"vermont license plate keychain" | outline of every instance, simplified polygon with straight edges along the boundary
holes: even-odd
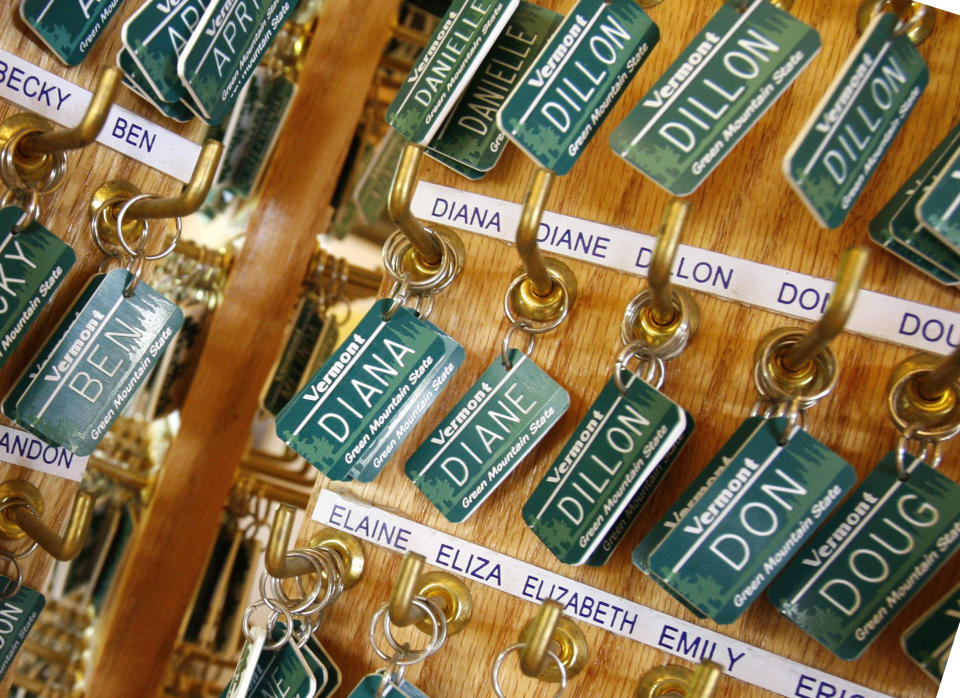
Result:
[[[676,197],[693,193],[725,157],[794,81],[821,48],[817,31],[777,7],[788,2],[771,3],[766,0],[726,0],[719,10],[610,136],[610,145],[618,155]]]
[[[958,584],[906,630],[901,638],[901,646],[904,652],[931,678],[938,683],[942,680],[960,622],[960,584]]]
[[[611,377],[523,508],[524,520],[562,563],[576,565],[581,564],[602,565],[608,560],[693,430],[692,416],[658,390],[665,374],[664,362],[680,354],[699,325],[699,311],[693,298],[687,292],[670,287],[669,276],[687,210],[685,202],[673,201],[665,213],[651,267],[650,288],[630,300],[621,329],[625,348],[619,355]],[[627,367],[633,359],[639,360],[642,371],[629,372]]]
[[[924,226],[954,253],[954,259],[960,259],[960,150],[955,141],[950,146],[948,160],[945,164],[940,163],[934,177],[915,206],[915,214],[919,221]],[[960,124],[951,132],[951,136],[956,133]]]
[[[89,455],[148,376],[182,324],[182,313],[178,307],[140,280],[145,260],[157,259],[172,251],[180,232],[180,219],[176,218],[177,230],[173,243],[158,255],[148,255],[145,248],[149,237],[149,225],[145,221],[135,249],[119,234],[123,252],[130,255],[126,267],[95,274],[4,399],[4,414],[49,443],[62,446],[79,455]],[[109,201],[93,215],[91,223],[95,241],[108,257],[121,257],[122,251],[104,245],[100,233],[100,219],[108,206],[121,205],[115,220],[120,231],[131,207],[150,195],[141,195]]]
[[[916,355],[894,369],[888,402],[891,416],[902,435],[897,450],[888,453],[796,557],[770,590],[770,599],[784,615],[842,659],[857,659],[924,585],[960,546],[960,486],[935,470],[940,461],[940,444],[960,432],[960,384],[957,380],[956,356],[940,361],[926,355]],[[915,445],[920,455],[909,453]]]
[[[19,561],[32,553],[38,546],[34,541],[26,551],[19,553],[0,551],[0,563],[8,563],[14,572],[11,578],[0,574],[0,612],[4,620],[3,632],[0,637],[0,681],[4,677],[24,643],[45,605],[45,598],[41,593],[23,585],[23,574]],[[0,506],[0,511],[15,505],[24,505],[25,499],[13,499]]]
[[[79,65],[94,46],[122,5],[122,0],[25,0],[20,1],[20,16],[50,50],[64,63],[69,66]]]
[[[925,21],[929,10],[923,5],[908,22],[882,9],[887,3],[875,3],[875,13],[843,67],[784,157],[783,170],[789,182],[821,226],[834,229],[843,223],[928,83],[929,73],[926,63],[915,47],[911,30]]]
[[[836,359],[826,344],[841,331],[859,288],[868,255],[865,247],[853,247],[845,253],[834,295],[820,323],[808,334],[789,328],[774,331],[759,344],[755,361],[754,377],[761,398],[752,417],[717,454],[686,494],[634,554],[639,567],[704,616],[720,624],[734,623],[773,580],[854,484],[857,477],[852,467],[803,429],[803,412],[831,392],[837,381]]]

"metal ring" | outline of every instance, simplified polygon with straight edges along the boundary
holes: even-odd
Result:
[[[390,664],[386,669],[381,671],[382,675],[382,679],[374,698],[382,698],[389,694],[388,685],[398,689],[405,673],[406,667],[395,660],[403,657],[404,651],[398,651],[391,660]]]
[[[635,341],[626,345],[619,353],[616,360],[614,372],[614,378],[618,389],[622,395],[626,395],[628,388],[634,377],[639,379],[658,390],[662,387],[665,376],[665,361],[651,351],[644,341]],[[628,366],[630,360],[635,358],[640,360],[643,373],[630,370]],[[623,377],[624,371],[632,377],[625,383]]]
[[[506,698],[499,684],[499,672],[502,665],[506,658],[510,653],[515,651],[519,652],[525,647],[525,643],[515,643],[499,654],[493,665],[491,675],[492,680],[495,693],[499,698]],[[553,660],[559,669],[560,677],[559,687],[557,691],[554,695],[554,698],[560,698],[565,690],[567,685],[567,675],[566,668],[556,654],[548,649],[545,655]]]
[[[796,397],[791,400],[779,403],[774,409],[771,417],[777,418],[787,417],[787,424],[785,430],[778,438],[778,445],[783,446],[790,442],[800,430],[805,428],[805,414],[801,405],[802,401],[801,398]]]
[[[513,367],[509,357],[509,349],[510,339],[514,331],[518,329],[528,334],[528,342],[526,350],[523,352],[529,357],[534,350],[536,337],[534,333],[531,333],[525,320],[514,321],[514,322],[505,334],[502,344],[501,358],[505,368],[509,371]]]
[[[245,638],[252,643],[250,619],[254,611],[258,608],[262,607],[271,608],[271,616],[266,625],[269,634],[274,628],[279,615],[282,614],[285,621],[284,633],[278,641],[264,645],[264,649],[269,650],[276,650],[291,639],[293,634],[294,626],[292,615],[285,609],[274,609],[267,604],[264,599],[260,599],[247,607],[242,618],[242,630]]]
[[[58,152],[42,156],[44,158],[53,157],[53,165],[42,182],[38,182],[36,186],[32,186],[24,181],[19,172],[16,163],[16,150],[21,140],[28,135],[45,132],[41,129],[26,127],[15,132],[10,136],[0,151],[0,175],[8,188],[26,191],[35,191],[39,194],[50,194],[63,184],[66,171],[66,156],[64,152]]]
[[[404,276],[396,280],[390,290],[388,296],[392,301],[392,305],[381,313],[381,319],[385,322],[391,320],[399,309],[403,307],[410,295],[408,279]]]
[[[6,588],[0,591],[0,601],[4,601],[13,597],[18,593],[22,586],[23,579],[22,570],[15,556],[7,552],[0,551],[0,558],[4,558],[13,565],[16,572],[15,579],[11,579],[12,583],[12,590],[9,582]]]
[[[909,20],[906,21],[897,13],[897,23],[891,31],[891,36],[898,37],[911,33],[922,25],[926,17],[928,9],[926,5],[918,2],[911,2],[911,14]],[[892,0],[883,0],[872,7],[871,17],[875,17],[885,13],[888,6],[895,11]]]
[[[838,380],[838,365],[835,354],[829,347],[824,348],[812,359],[814,363],[813,376],[805,385],[791,384],[775,373],[772,367],[779,354],[800,341],[805,333],[799,329],[784,328],[772,332],[762,339],[755,354],[754,379],[757,389],[761,396],[771,398],[778,402],[800,398],[800,411],[804,411],[815,405],[833,390]]]
[[[948,422],[940,426],[923,428],[905,415],[900,412],[901,397],[911,381],[929,373],[930,369],[922,368],[915,368],[904,372],[890,388],[887,400],[888,410],[892,420],[898,429],[903,433],[912,430],[909,436],[923,440],[945,441],[952,438],[960,432],[960,410],[957,410],[957,420],[952,423]],[[953,386],[947,389],[955,389]]]
[[[445,236],[437,233],[426,225],[424,229],[438,242],[441,253],[441,258],[436,272],[418,280],[408,281],[412,295],[434,295],[447,288],[459,274],[463,266],[463,256]],[[401,230],[397,230],[387,239],[382,251],[382,259],[386,270],[396,281],[409,275],[403,267],[404,258],[413,250],[413,245]]]
[[[140,254],[130,259],[128,263],[125,267],[133,263],[134,267],[132,270],[127,267],[127,271],[133,275],[131,279],[125,287],[123,291],[123,297],[128,298],[133,296],[138,285],[142,277],[145,257]]]
[[[2,201],[0,201],[0,207],[7,207],[14,206],[21,209],[23,213],[19,220],[11,226],[10,231],[14,236],[23,232],[38,219],[40,213],[39,200],[39,193],[35,190],[17,190],[9,189],[4,195]],[[17,201],[20,194],[29,195],[29,200],[26,208],[19,206]]]
[[[389,602],[385,602],[379,606],[371,621],[369,632],[369,639],[376,654],[382,659],[393,662],[400,666],[410,666],[423,660],[435,653],[445,643],[447,636],[446,619],[433,603],[421,596],[415,596],[412,601],[413,605],[423,611],[431,621],[430,641],[424,648],[412,651],[406,643],[398,643],[392,634],[389,613]],[[394,653],[390,654],[383,651],[376,642],[376,629],[382,618],[382,632]]]
[[[310,593],[305,593],[302,581],[303,574],[296,577],[297,588],[304,598],[296,600],[290,599],[283,587],[283,580],[266,574],[270,579],[270,587],[275,599],[285,606],[291,613],[309,615],[317,613],[330,606],[343,591],[342,574],[342,564],[338,566],[339,557],[325,550],[317,551],[309,549],[296,549],[288,552],[287,556],[308,560],[314,567],[317,581]],[[260,585],[261,595],[266,599],[264,577],[262,574]],[[323,597],[319,599],[321,591],[325,591]]]
[[[911,469],[917,462],[926,462],[931,468],[937,468],[942,461],[942,445],[939,440],[931,439],[916,439],[916,432],[920,429],[915,425],[911,425],[904,430],[899,439],[895,453],[898,480],[905,481],[909,479]],[[920,453],[915,456],[909,452],[910,441],[916,441],[921,447]],[[913,456],[912,460],[909,470],[905,462],[908,455]]]
[[[699,324],[699,312],[692,297],[676,288],[672,289],[672,305],[678,316],[675,327],[661,344],[649,341],[650,335],[645,335],[637,331],[643,324],[643,315],[652,304],[652,292],[648,287],[632,298],[625,309],[621,325],[621,338],[624,344],[630,344],[642,339],[647,346],[649,352],[665,360],[675,358],[686,348],[693,334],[692,318],[696,317]]]
[[[531,318],[521,317],[515,313],[511,300],[514,290],[529,277],[525,272],[514,277],[508,287],[504,297],[503,308],[506,316],[514,326],[521,321],[526,325],[524,331],[532,335],[544,334],[558,327],[569,314],[570,304],[570,295],[563,280],[558,276],[550,275],[553,282],[559,285],[563,298],[560,314],[552,320],[542,325],[531,325]]]
[[[272,610],[279,611],[283,609],[292,614],[303,612],[311,607],[316,601],[322,588],[322,583],[315,586],[312,592],[301,599],[291,600],[282,587],[282,580],[273,577],[265,570],[260,574],[259,587],[261,598]],[[319,560],[308,556],[298,551],[290,550],[285,557],[306,559],[314,566],[316,574],[320,575],[322,570]],[[272,581],[276,583],[271,584],[273,596],[267,594],[267,585]]]
[[[14,508],[23,507],[27,508],[29,512],[39,519],[40,515],[36,508],[24,499],[13,497],[0,504],[0,516],[2,516],[7,509]],[[23,559],[32,554],[38,548],[38,542],[34,540],[31,546],[27,548],[23,553],[16,554],[5,552],[0,553],[11,557],[16,560]]]
[[[154,261],[167,256],[173,252],[182,232],[182,219],[178,216],[174,216],[176,232],[167,248],[153,255],[145,254],[147,239],[146,231],[149,227],[149,219],[141,219],[144,226],[144,231],[141,235],[135,250],[128,245],[123,234],[123,220],[130,206],[140,200],[160,198],[154,194],[139,194],[128,199],[121,207],[116,216],[117,237],[121,245],[128,255],[133,256],[142,255],[146,261]]]

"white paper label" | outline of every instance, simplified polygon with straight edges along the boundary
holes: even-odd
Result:
[[[412,550],[424,556],[427,563],[536,604],[548,598],[557,600],[571,619],[590,624],[694,662],[709,659],[720,664],[728,675],[790,698],[821,698],[828,696],[851,698],[891,698],[886,695],[729,637],[638,604],[465,540],[441,532],[348,496],[326,489],[320,491],[312,517],[314,521],[346,532],[380,546],[403,553]]]
[[[50,445],[25,431],[0,425],[0,461],[10,464],[26,467],[32,470],[78,482],[82,479],[88,460],[87,456],[78,456],[63,448]]]
[[[671,279],[676,285],[800,319],[817,321],[822,315],[835,282],[681,244],[677,254]],[[864,289],[860,294],[845,331],[933,353],[947,354],[960,344],[960,314]],[[641,276],[646,276],[656,238],[638,232],[550,212],[544,212],[537,241],[542,250]],[[413,200],[413,216],[513,243],[522,208],[520,204],[420,181]]]
[[[97,139],[99,143],[183,182],[189,181],[200,152],[201,146],[119,106],[113,105]],[[72,127],[80,123],[93,93],[0,48],[0,97],[63,126]]]

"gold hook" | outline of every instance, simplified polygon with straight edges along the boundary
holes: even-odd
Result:
[[[704,660],[693,670],[683,666],[670,664],[654,667],[641,678],[637,693],[637,698],[712,698],[722,674],[722,667],[716,663],[709,660]]]
[[[655,324],[662,326],[670,326],[677,318],[677,310],[674,304],[673,290],[670,278],[674,259],[678,249],[689,209],[689,203],[680,199],[672,199],[665,208],[652,257],[648,275],[648,281],[651,291],[651,311]]]
[[[10,480],[0,484],[0,505],[9,505],[0,516],[0,534],[10,539],[17,539],[28,536],[57,560],[68,561],[73,559],[79,554],[87,539],[93,514],[94,494],[80,490],[76,493],[65,531],[63,536],[52,530],[40,519],[43,509],[42,493],[32,483],[22,480]]]
[[[135,220],[183,217],[195,212],[202,205],[208,194],[218,167],[223,149],[223,144],[210,138],[204,144],[188,184],[178,196],[169,198],[148,198],[132,203],[126,215]]]
[[[920,437],[935,435],[939,439],[951,438],[956,426],[960,421],[960,347],[947,357],[937,357],[927,354],[917,354],[906,359],[896,366],[892,373],[888,406],[895,423],[902,431],[908,427],[920,428]]]
[[[413,603],[414,597],[422,597],[434,603],[446,618],[448,634],[454,635],[464,628],[472,615],[472,598],[468,590],[461,580],[446,572],[434,571],[424,574],[425,559],[422,555],[412,552],[407,552],[402,559],[400,568],[390,596],[388,613],[391,623],[403,627],[416,624],[419,629],[427,633],[431,632],[432,625],[430,621]]]
[[[563,665],[568,679],[578,674],[585,666],[588,656],[588,649],[585,637],[577,625],[563,614],[561,605],[555,600],[547,599],[541,605],[533,619],[525,626],[520,635],[520,641],[523,646],[520,652],[521,669],[525,675],[558,684],[561,678],[559,667],[548,661],[548,650],[553,651]]]
[[[296,511],[294,507],[288,504],[280,503],[277,507],[271,528],[265,553],[265,567],[269,575],[278,578],[287,578],[316,573],[316,568],[307,558],[287,556]],[[324,529],[310,540],[310,546],[314,548],[324,547],[329,549],[341,558],[343,573],[342,583],[345,588],[352,586],[361,577],[365,561],[362,547],[357,539],[352,536],[330,529]]]
[[[960,377],[960,346],[948,356],[940,360],[931,368],[929,373],[919,380],[916,390],[923,399],[933,402],[942,400],[944,396]]]
[[[853,308],[860,289],[870,255],[870,249],[864,245],[856,245],[847,249],[841,257],[839,270],[834,290],[821,319],[800,341],[786,349],[780,358],[781,367],[789,374],[804,374],[812,369],[815,357],[842,331]]]
[[[411,213],[411,203],[418,179],[419,170],[423,152],[422,146],[409,142],[403,149],[389,194],[387,204],[390,217],[406,236],[416,252],[414,261],[425,268],[427,275],[436,272],[442,259],[442,247],[436,238]]]

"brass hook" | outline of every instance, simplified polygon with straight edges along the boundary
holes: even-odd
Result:
[[[525,675],[554,683],[560,682],[561,676],[559,668],[548,660],[548,650],[552,650],[563,665],[568,679],[578,674],[587,663],[588,649],[585,637],[577,625],[563,614],[561,605],[556,600],[548,599],[542,603],[533,619],[525,626],[520,635],[520,641],[523,646],[520,651],[521,669]]]
[[[278,578],[287,578],[316,573],[316,568],[307,558],[287,556],[296,510],[292,505],[280,503],[276,509],[265,552],[265,567],[269,575]],[[310,539],[310,548],[327,548],[338,555],[342,561],[343,575],[342,582],[345,589],[353,586],[361,577],[365,561],[362,547],[358,540],[352,536],[332,529],[324,529]]]
[[[428,275],[438,270],[442,257],[442,248],[439,242],[411,212],[411,204],[416,187],[423,150],[422,146],[409,142],[403,149],[388,197],[387,207],[390,217],[412,244],[415,251],[415,262],[424,267]]]
[[[76,494],[63,537],[52,530],[39,518],[43,511],[43,497],[35,485],[23,480],[8,480],[0,485],[0,505],[9,505],[0,516],[0,535],[10,539],[17,539],[28,536],[57,560],[66,561],[74,559],[82,550],[89,532],[95,498],[94,494],[81,490]]]
[[[670,278],[674,259],[678,249],[689,209],[689,203],[680,199],[673,199],[666,205],[657,236],[656,246],[653,252],[648,274],[648,281],[651,291],[651,311],[655,324],[662,326],[670,326],[677,318],[677,310],[674,304],[673,290]]]
[[[927,354],[917,354],[906,359],[896,366],[892,373],[888,406],[895,424],[902,430],[911,427],[919,430],[918,437],[952,438],[960,419],[960,347],[946,357],[937,357]]]
[[[418,628],[427,633],[431,632],[432,625],[429,620],[413,603],[414,597],[422,597],[434,603],[446,618],[448,634],[454,635],[464,628],[472,615],[472,597],[463,582],[451,574],[441,571],[434,571],[424,574],[425,559],[422,555],[412,552],[407,552],[402,559],[400,568],[390,596],[388,610],[390,620],[393,624],[403,627],[416,624]]]
[[[654,667],[641,678],[637,693],[637,698],[712,698],[723,672],[720,665],[709,660],[704,660],[693,670],[683,666],[670,664]]]
[[[847,249],[841,257],[839,271],[834,289],[821,320],[795,344],[786,349],[780,358],[782,368],[791,374],[803,374],[812,368],[813,360],[843,329],[853,308],[860,289],[870,255],[870,249],[864,245],[856,245]]]

